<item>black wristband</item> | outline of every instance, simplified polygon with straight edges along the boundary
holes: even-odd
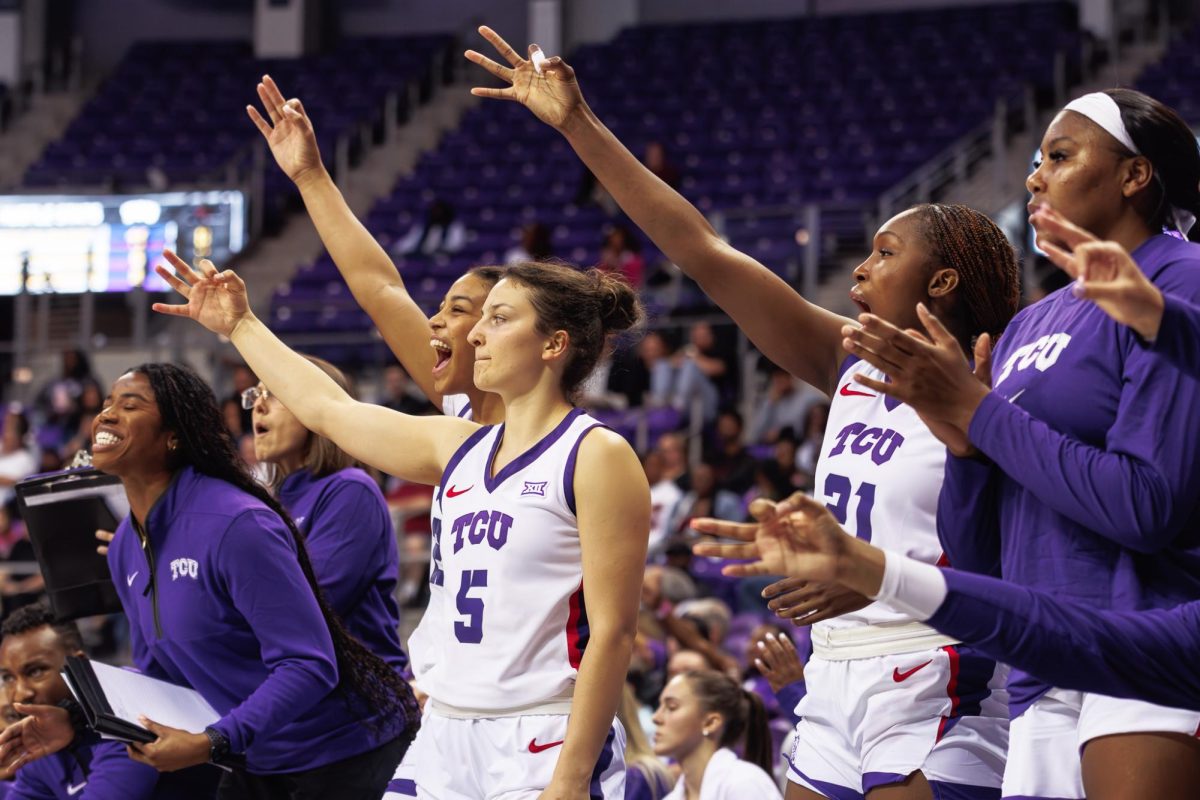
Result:
[[[231,744],[227,737],[220,731],[212,727],[208,727],[203,731],[208,737],[210,741],[210,762],[217,764],[221,763],[226,760],[230,753],[231,748]]]

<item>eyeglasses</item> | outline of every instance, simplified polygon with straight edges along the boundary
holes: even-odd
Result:
[[[266,388],[260,389],[257,387],[251,387],[241,392],[241,404],[243,409],[251,411],[259,399],[265,400],[273,395]]]

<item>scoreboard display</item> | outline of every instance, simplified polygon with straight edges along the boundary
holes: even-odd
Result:
[[[176,251],[187,262],[208,257],[221,267],[246,244],[246,207],[244,194],[236,189],[152,194],[91,196],[71,195],[22,195],[0,196],[0,294],[20,294],[23,282],[30,293],[124,292],[139,287],[151,291],[168,291],[170,287],[153,271],[165,248]]]

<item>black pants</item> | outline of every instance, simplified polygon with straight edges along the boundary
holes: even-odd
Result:
[[[217,794],[218,800],[380,800],[411,739],[411,733],[405,733],[395,739],[371,751],[310,770],[268,775],[257,775],[238,770],[223,775]]]

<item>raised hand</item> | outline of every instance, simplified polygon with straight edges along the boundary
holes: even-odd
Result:
[[[885,372],[890,380],[886,382],[872,379],[860,374],[854,376],[855,381],[873,390],[896,398],[913,408],[927,422],[946,423],[962,432],[967,431],[976,410],[990,389],[974,373],[956,339],[923,304],[918,304],[916,311],[929,337],[903,331],[873,314],[859,315],[860,327],[847,325],[842,328],[844,349]]]
[[[58,706],[30,705],[16,703],[13,708],[24,717],[7,727],[0,735],[0,779],[9,780],[16,771],[29,762],[57,752],[68,746],[73,741],[75,734],[67,710]]]
[[[800,659],[795,644],[784,636],[777,636],[769,631],[762,640],[756,644],[760,654],[755,660],[755,665],[768,682],[774,692],[778,693],[781,689],[791,684],[804,679],[804,664]]]
[[[253,316],[249,306],[244,282],[229,269],[219,273],[211,262],[204,258],[200,262],[200,275],[173,252],[165,249],[164,256],[174,268],[174,274],[159,263],[155,268],[158,274],[189,302],[180,306],[155,302],[151,309],[160,313],[191,318],[212,332],[229,337],[240,322]]]
[[[700,542],[692,547],[696,555],[741,560],[747,562],[723,567],[723,574],[742,577],[770,575],[786,575],[816,582],[831,583],[838,578],[838,562],[853,538],[843,531],[826,507],[806,495],[797,493],[780,505],[785,512],[756,523],[737,523],[708,518],[693,519],[691,527],[700,533],[737,540],[737,543]]]
[[[246,107],[247,113],[265,139],[278,165],[292,181],[298,183],[310,176],[323,174],[324,170],[312,123],[306,113],[300,100],[295,98],[287,100],[269,75],[265,75],[257,87],[259,98],[270,119],[269,124],[252,104]]]
[[[584,100],[573,71],[558,55],[542,61],[540,74],[530,59],[522,58],[498,33],[483,25],[478,32],[492,44],[498,53],[511,67],[505,67],[474,50],[466,50],[465,57],[510,85],[502,89],[479,87],[471,89],[472,95],[518,102],[529,108],[541,121],[561,130],[575,112],[586,107]],[[538,45],[530,45],[528,51],[531,57]]]
[[[1055,210],[1043,205],[1034,214],[1030,220],[1038,234],[1039,245],[1054,264],[1076,280],[1071,290],[1075,295],[1092,301],[1117,322],[1129,326],[1144,338],[1152,340],[1157,336],[1164,309],[1164,296],[1142,272],[1125,248],[1115,242],[1098,240],[1095,236],[1070,222]]]

